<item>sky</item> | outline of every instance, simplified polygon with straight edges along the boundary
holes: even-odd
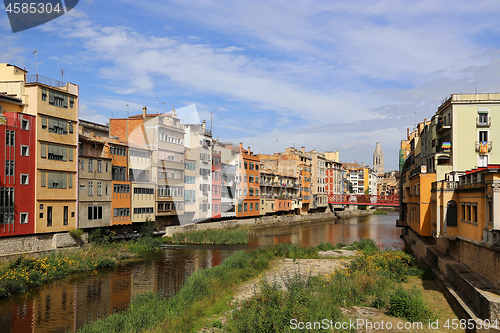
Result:
[[[411,1],[395,0],[373,1],[244,1],[193,0],[183,1],[81,0],[75,8],[61,17],[40,26],[13,34],[6,13],[0,14],[0,61],[26,68],[33,75],[36,71],[35,48],[38,56],[38,74],[60,80],[63,68],[64,80],[80,85],[80,118],[104,124],[111,117],[126,117],[128,108],[130,115],[142,113],[142,107],[147,106],[149,111],[168,111],[174,106],[185,123],[205,120],[213,126],[213,137],[225,142],[242,143],[256,152],[270,154],[291,147],[340,152],[340,161],[372,164],[376,142],[380,142],[384,153],[386,171],[398,169],[399,142],[406,138],[406,131],[425,118],[430,119],[441,103],[453,93],[500,92],[500,7],[497,0],[473,1]]]

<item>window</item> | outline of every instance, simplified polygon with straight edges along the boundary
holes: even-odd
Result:
[[[89,159],[88,163],[89,167],[88,168],[89,172],[93,172],[93,162],[95,162],[91,159]]]
[[[70,96],[69,101],[70,108],[73,108],[74,106],[74,97]]]
[[[21,156],[29,156],[29,146],[27,146],[21,145]]]
[[[48,131],[52,133],[67,135],[68,133],[68,121],[64,120],[56,119],[52,118],[48,118]],[[42,120],[42,128],[45,128],[43,124],[43,117]]]
[[[105,167],[105,172],[108,173],[109,172],[108,163],[107,161]]]
[[[248,204],[246,203],[244,203],[244,211],[247,212],[248,210]]]
[[[28,213],[20,213],[20,223],[23,224],[27,224],[28,222]]]
[[[64,108],[68,108],[68,96],[64,94],[50,90],[49,91],[49,104],[58,107]]]
[[[88,194],[89,196],[93,196],[93,182],[88,182]]]
[[[27,174],[22,174],[20,175],[21,179],[21,185],[28,185],[29,183],[29,175]]]
[[[105,187],[105,194],[108,195],[109,193],[109,188],[107,184]]]
[[[259,203],[257,203],[259,202],[255,203],[255,210],[258,211],[259,209]]]
[[[48,206],[47,209],[47,225],[48,227],[52,226],[52,206]]]
[[[51,189],[66,189],[67,187],[67,178],[68,174],[64,173],[55,173],[49,172],[48,175],[48,188]],[[44,181],[44,176],[42,171],[42,184]]]
[[[102,160],[97,160],[97,171],[98,173],[102,173]]]
[[[64,206],[63,211],[63,225],[68,225],[68,208],[69,208],[68,206]]]
[[[447,207],[447,211],[445,219],[447,226],[457,226],[457,205],[455,201],[452,200],[448,202]]]
[[[15,132],[10,130],[6,130],[6,146],[15,146]]]
[[[48,159],[52,160],[67,161],[67,147],[56,145],[50,145],[49,143],[48,148]],[[43,157],[45,150],[45,144],[42,144],[42,157]]]
[[[116,217],[129,217],[130,215],[130,208],[114,208],[113,212],[113,216]]]
[[[488,140],[488,131],[479,131],[479,142],[487,142]]]
[[[15,172],[15,161],[6,160],[5,172],[5,176],[14,176]]]
[[[47,117],[43,116],[41,117],[42,129],[46,129],[47,127]]]
[[[244,169],[248,169],[248,166],[246,160],[244,163]]]
[[[253,203],[250,203],[250,211],[253,211]]]
[[[29,120],[26,119],[22,119],[21,124],[21,128],[24,130],[29,130]]]
[[[85,169],[84,165],[84,161],[82,158],[81,163],[81,171],[84,171]]]
[[[88,220],[95,220],[102,219],[102,206],[93,205],[89,205],[88,208]]]
[[[102,196],[102,184],[101,182],[97,182],[97,194],[98,196]]]
[[[15,193],[14,188],[10,188],[0,187],[0,211],[2,211],[2,214],[0,214],[0,224],[14,224],[14,205],[15,201],[14,199]]]
[[[47,93],[46,89],[42,89],[42,93],[41,97],[42,101],[47,101]]]

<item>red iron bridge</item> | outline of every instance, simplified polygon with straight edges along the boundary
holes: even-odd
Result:
[[[391,195],[393,196],[375,195],[365,195],[343,194],[334,194],[328,196],[328,200],[329,204],[359,205],[374,206],[399,206],[399,196]]]

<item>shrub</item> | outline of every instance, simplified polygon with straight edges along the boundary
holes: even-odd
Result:
[[[389,314],[412,322],[423,322],[429,320],[433,320],[437,317],[429,308],[425,302],[422,293],[414,287],[409,290],[404,289],[400,286],[391,294],[389,301],[390,304],[389,309]]]
[[[71,229],[69,232],[70,236],[76,240],[78,240],[77,241],[82,239],[83,231],[84,230],[78,229]]]

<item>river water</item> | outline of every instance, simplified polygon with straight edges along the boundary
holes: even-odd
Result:
[[[386,215],[373,215],[369,216],[277,227],[260,227],[250,237],[249,246],[212,246],[178,245],[166,246],[164,250],[142,261],[92,273],[74,275],[41,287],[35,288],[24,294],[0,300],[0,332],[32,332],[36,333],[53,332],[65,332],[80,328],[84,323],[105,317],[115,312],[127,309],[131,300],[138,295],[150,292],[156,292],[168,297],[178,291],[187,277],[197,270],[215,266],[238,250],[289,242],[308,247],[327,242],[334,244],[341,243],[349,243],[364,238],[372,238],[381,249],[403,249],[403,243],[399,236],[399,229],[395,227],[396,214],[390,213]]]

